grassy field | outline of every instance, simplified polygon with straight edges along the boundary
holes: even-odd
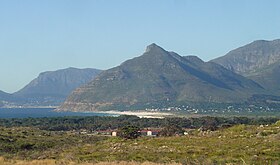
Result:
[[[3,165],[94,165],[92,164],[97,165],[160,165],[159,163],[147,162],[138,162],[132,161],[128,162],[128,161],[109,162],[88,163],[84,162],[83,163],[79,163],[71,161],[55,160],[47,159],[49,160],[28,160],[30,161],[24,160],[6,160],[2,157],[0,157],[0,164]],[[165,165],[180,165],[180,163],[169,163]]]
[[[126,140],[116,137],[91,136],[74,134],[67,132],[61,132],[43,131],[38,129],[21,127],[17,128],[0,128],[0,164],[8,165],[13,164],[40,164],[44,165],[61,164],[91,164],[95,163],[100,164],[118,164],[120,163],[129,165],[140,164],[161,164],[165,163],[182,164],[271,164],[275,165],[280,164],[280,121],[275,124],[264,126],[237,125],[232,127],[211,132],[207,131],[191,130],[187,136],[169,137],[143,137],[133,140]]]

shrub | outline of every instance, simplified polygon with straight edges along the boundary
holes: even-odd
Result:
[[[118,135],[123,138],[128,139],[134,139],[138,138],[141,134],[140,133],[140,128],[136,126],[128,125],[123,127],[119,130],[119,131]]]
[[[183,131],[184,132],[182,128],[177,125],[168,125],[162,129],[159,133],[159,136],[172,136],[179,135],[183,135]]]

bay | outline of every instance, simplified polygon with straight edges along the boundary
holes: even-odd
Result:
[[[117,115],[103,113],[99,113],[89,112],[85,113],[79,112],[58,112],[54,111],[53,112],[54,108],[0,108],[0,118],[27,118],[32,117],[30,118],[45,117],[55,117],[74,116],[115,116]]]

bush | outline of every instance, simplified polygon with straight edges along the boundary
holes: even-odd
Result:
[[[119,131],[119,136],[126,139],[134,139],[138,138],[141,134],[140,132],[140,128],[136,126],[129,125],[122,127]]]
[[[179,135],[183,135],[183,131],[184,132],[182,128],[176,125],[169,125],[165,127],[159,132],[159,136],[172,136]]]

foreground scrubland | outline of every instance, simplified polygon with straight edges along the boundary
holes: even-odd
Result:
[[[167,163],[190,164],[280,164],[280,123],[279,121],[274,124],[266,125],[237,125],[226,128],[220,128],[214,131],[197,129],[185,130],[189,134],[184,136],[160,137],[141,137],[133,140],[116,137],[92,135],[83,135],[65,131],[50,131],[29,127],[0,127],[0,156],[1,154],[0,164],[10,165],[11,164],[40,164],[44,165],[61,164],[126,164],[157,164]]]

